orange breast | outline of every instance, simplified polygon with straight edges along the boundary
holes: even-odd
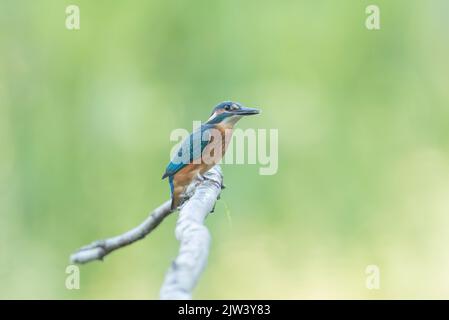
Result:
[[[232,134],[232,128],[218,125],[217,128],[220,134],[220,139],[212,139],[211,142],[207,145],[203,151],[201,161],[200,163],[190,163],[175,174],[173,178],[174,190],[173,198],[175,207],[178,205],[180,195],[184,192],[186,187],[196,178],[198,174],[202,175],[212,168],[216,164],[221,160],[229,144]]]
[[[212,135],[210,143],[204,149],[202,154],[203,162],[209,165],[214,165],[218,163],[224,155],[229,144],[230,140],[232,136],[232,127],[221,125],[217,125],[215,130],[218,130],[218,134]]]
[[[198,173],[200,171],[201,165],[202,164],[197,164],[192,163],[188,164],[174,175],[174,179],[175,185],[185,185],[189,184]]]

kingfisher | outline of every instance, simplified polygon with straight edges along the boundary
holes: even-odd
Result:
[[[259,114],[261,110],[254,108],[248,108],[237,102],[225,101],[214,107],[208,120],[186,138],[181,144],[179,149],[174,155],[167,166],[165,172],[162,177],[163,180],[168,177],[171,195],[171,210],[176,210],[181,203],[182,198],[186,189],[195,179],[204,180],[204,174],[220,161],[225,153],[232,135],[234,126],[242,117],[252,115]]]

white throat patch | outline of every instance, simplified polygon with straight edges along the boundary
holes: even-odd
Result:
[[[207,121],[211,121],[213,119],[217,116],[217,112],[214,112]]]
[[[235,115],[228,117],[223,120],[224,125],[225,124],[229,124],[233,125],[241,119],[243,117],[240,115]]]

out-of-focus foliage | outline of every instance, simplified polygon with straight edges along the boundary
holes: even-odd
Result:
[[[241,128],[279,128],[279,172],[274,176],[260,176],[256,165],[224,165],[226,189],[207,223],[213,239],[209,264],[195,292],[195,298],[449,298],[449,232],[449,24],[447,0],[376,1],[381,10],[381,31],[368,31],[365,27],[365,8],[371,1],[350,0],[288,1],[225,0],[211,1],[104,1],[1,0],[0,11],[0,298],[156,298],[165,272],[179,247],[174,237],[175,214],[146,239],[107,257],[104,263],[94,263],[81,267],[81,290],[65,289],[65,270],[70,252],[90,241],[125,231],[142,221],[148,211],[169,197],[168,182],[160,180],[173,145],[168,136],[173,128],[191,128],[193,120],[206,119],[215,103],[228,99],[263,108],[263,114],[239,122]],[[72,32],[65,28],[65,7],[70,4],[80,5],[82,29]],[[365,267],[372,264],[380,266],[381,290],[365,289]]]

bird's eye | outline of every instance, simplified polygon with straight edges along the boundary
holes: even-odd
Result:
[[[225,108],[226,111],[230,111],[232,107],[231,105],[226,105]]]

